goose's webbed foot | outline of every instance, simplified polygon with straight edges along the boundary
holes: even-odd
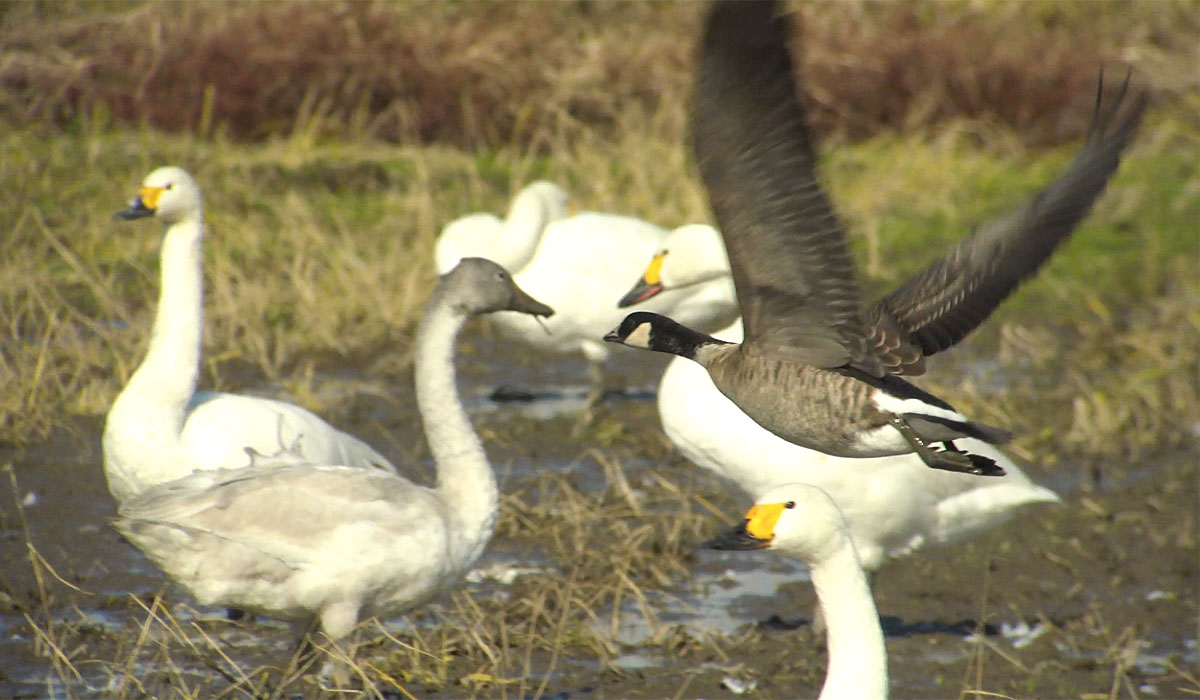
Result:
[[[896,428],[926,465],[935,469],[986,476],[1003,476],[1006,472],[992,459],[962,451],[950,441],[943,442],[944,449],[935,448],[919,436],[902,416],[894,416],[890,419],[892,426]]]

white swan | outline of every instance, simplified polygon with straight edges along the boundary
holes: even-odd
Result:
[[[115,526],[171,577],[186,587],[201,603],[236,607],[295,622],[301,630],[315,620],[330,639],[344,636],[364,617],[389,615],[408,609],[457,582],[480,556],[491,536],[498,510],[498,487],[485,453],[457,396],[453,357],[456,335],[469,316],[504,309],[545,316],[554,312],[517,288],[506,271],[487,260],[466,259],[439,281],[418,333],[415,376],[417,403],[438,472],[437,488],[422,487],[392,473],[339,466],[293,465],[199,472],[152,488],[122,505]]]
[[[739,550],[768,548],[784,554],[802,558],[808,564],[819,605],[827,622],[828,667],[819,700],[880,700],[887,697],[889,684],[884,639],[876,608],[844,517],[830,497],[818,488],[807,484],[798,483],[779,486],[765,493],[748,513],[742,524],[705,544],[708,548]]]
[[[115,219],[126,220],[153,216],[163,222],[165,229],[160,257],[161,291],[148,349],[143,360],[113,404],[107,416],[103,439],[104,467],[109,490],[120,503],[153,485],[179,478],[194,471],[295,462],[338,464],[395,472],[393,464],[361,440],[336,429],[311,412],[291,404],[266,398],[196,391],[203,331],[203,301],[202,242],[205,230],[200,190],[190,175],[179,167],[164,167],[155,170],[144,179],[140,193]]]
[[[444,228],[435,247],[435,260],[440,274],[466,255],[480,255],[494,260],[510,271],[518,284],[532,295],[552,305],[559,313],[544,323],[522,314],[500,313],[489,319],[503,334],[544,351],[581,352],[589,362],[589,377],[595,399],[602,384],[602,368],[611,351],[601,336],[625,317],[612,303],[625,289],[621,286],[640,272],[646,259],[662,247],[669,234],[668,230],[632,217],[592,212],[567,216],[567,194],[554,183],[539,181],[524,188],[515,198],[504,222],[489,214],[474,214],[455,220]],[[732,281],[725,274],[711,289],[695,290],[687,294],[661,293],[644,306],[709,331],[728,324],[737,314],[722,302],[725,295],[733,295]],[[711,228],[703,225],[690,225],[680,229]]]

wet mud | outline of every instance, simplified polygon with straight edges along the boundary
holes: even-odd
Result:
[[[1061,455],[1052,471],[1028,464],[1027,474],[1059,492],[1062,506],[1035,506],[981,539],[891,562],[878,573],[873,589],[886,634],[893,697],[958,697],[977,689],[989,697],[1162,698],[1195,697],[1200,669],[1200,544],[1197,524],[1199,455],[1194,448],[1131,464],[1078,464]],[[102,417],[78,420],[45,445],[0,449],[0,464],[11,464],[0,485],[0,697],[244,696],[215,647],[244,669],[279,663],[290,642],[285,625],[267,619],[225,620],[221,610],[201,608],[107,526],[116,509],[104,486],[99,445]],[[605,599],[586,629],[573,631],[554,653],[533,645],[512,676],[528,670],[523,682],[473,677],[481,661],[470,653],[449,654],[437,679],[410,667],[401,685],[415,697],[659,698],[808,697],[818,694],[825,670],[824,642],[810,628],[814,599],[803,564],[767,553],[708,552],[695,548],[638,598]],[[692,546],[740,514],[748,504],[744,496],[675,455],[661,431],[652,393],[666,358],[622,355],[610,362],[612,391],[584,423],[585,369],[582,360],[537,357],[506,360],[487,333],[471,335],[461,354],[460,390],[496,469],[507,509],[519,511],[554,495],[544,487],[547,474],[560,476],[584,494],[610,493],[619,480],[634,500],[656,489],[680,489],[684,501],[709,504],[727,520],[703,510]],[[433,481],[433,469],[415,412],[410,382],[362,378],[350,368],[317,383],[342,399],[328,417],[370,441],[421,481]],[[538,580],[567,576],[556,553],[534,530],[504,525],[463,589],[470,599],[501,604],[537,594]],[[447,594],[427,609],[385,624],[399,640],[460,622]],[[182,655],[166,624],[152,624],[165,611],[186,636],[202,630],[216,641],[208,651]],[[374,642],[359,653],[388,656],[387,642]],[[155,675],[189,681],[186,694]]]

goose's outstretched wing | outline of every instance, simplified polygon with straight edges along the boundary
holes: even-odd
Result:
[[[1140,124],[1148,99],[1143,89],[1130,96],[1128,76],[1109,108],[1102,109],[1103,77],[1101,73],[1092,123],[1085,144],[1072,163],[1053,183],[1014,210],[985,225],[953,247],[945,255],[887,295],[864,313],[869,338],[890,373],[916,375],[924,372],[924,357],[953,346],[979,325],[1024,280],[1034,274],[1090,210],[1119,165],[1122,153]]]
[[[691,117],[693,148],[728,252],[745,330],[745,352],[761,353],[821,367],[854,366],[878,377],[884,372],[865,336],[853,266],[844,230],[817,179],[815,157],[788,50],[789,25],[774,1],[723,0],[713,3],[703,35]]]

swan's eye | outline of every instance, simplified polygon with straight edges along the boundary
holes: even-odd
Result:
[[[508,278],[508,274],[504,271],[500,271],[496,273],[496,278],[499,280],[505,280]]]
[[[794,509],[796,505],[795,501],[789,501],[783,506],[787,509]]]
[[[162,188],[165,190],[171,190],[173,186],[173,183],[168,183]]]

